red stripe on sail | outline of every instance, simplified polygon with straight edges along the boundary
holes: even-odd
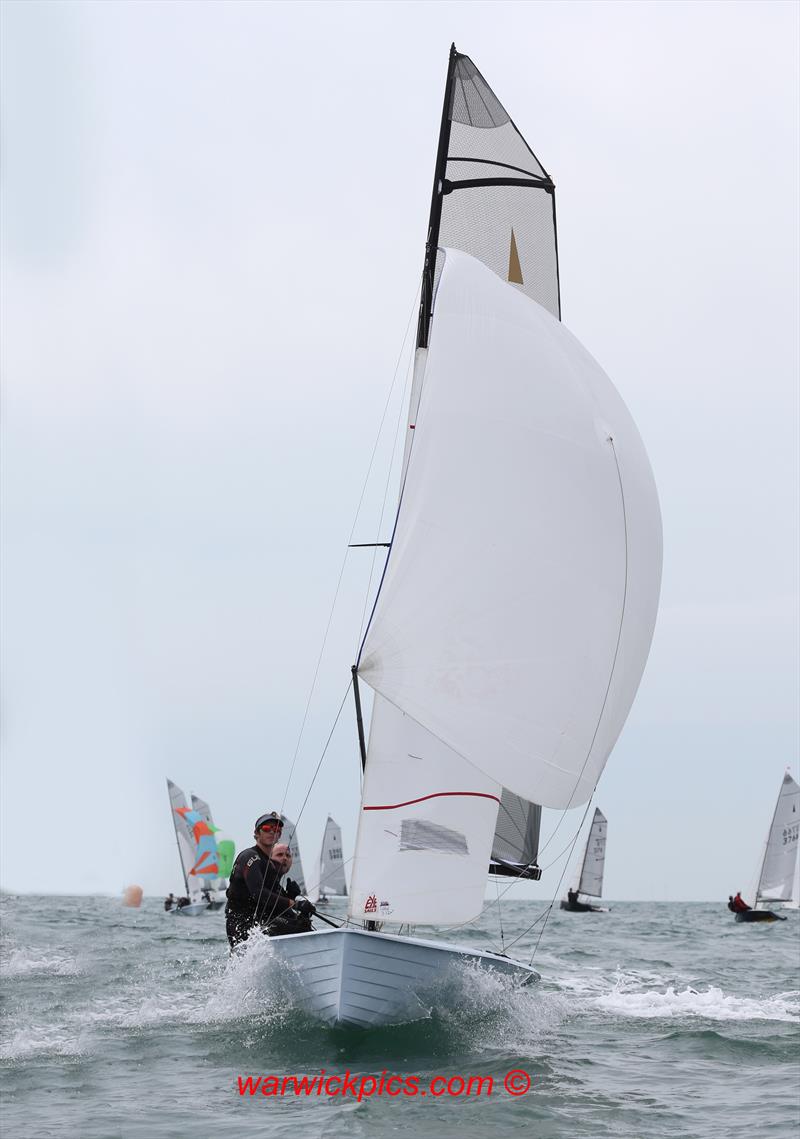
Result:
[[[404,802],[390,805],[366,806],[362,808],[365,811],[384,810],[391,810],[439,797],[478,797],[492,800],[500,804],[500,799],[496,796],[486,793],[456,791],[454,792],[444,792],[434,793]]]

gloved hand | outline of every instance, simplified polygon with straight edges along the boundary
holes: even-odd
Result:
[[[317,912],[313,904],[307,898],[300,898],[295,901],[295,909],[302,915],[309,918]]]
[[[285,888],[287,895],[294,900],[301,894],[301,890],[298,884],[290,878],[287,878]]]

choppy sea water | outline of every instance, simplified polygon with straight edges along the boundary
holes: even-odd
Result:
[[[552,914],[535,957],[543,982],[524,990],[467,973],[440,1011],[411,1024],[373,1030],[326,1028],[298,1011],[263,938],[239,960],[229,960],[221,912],[186,920],[165,915],[158,899],[147,899],[137,912],[109,898],[4,897],[0,899],[2,994],[0,1127],[5,1135],[98,1137],[273,1136],[434,1136],[438,1138],[527,1134],[542,1139],[704,1137],[795,1139],[800,1121],[800,920],[797,910],[776,925],[737,925],[723,905],[612,903],[608,915]],[[421,1090],[436,1076],[493,1076],[493,1094],[452,1096],[327,1095],[240,1096],[237,1076],[316,1076],[323,1068],[326,1076],[416,1076]],[[536,902],[507,902],[502,909],[506,942],[525,930],[542,908]],[[487,948],[498,944],[496,919],[490,910],[485,923],[447,938]],[[532,1084],[524,1095],[509,1095],[502,1082],[511,1070],[527,1072]],[[538,928],[514,945],[513,956],[529,960]]]

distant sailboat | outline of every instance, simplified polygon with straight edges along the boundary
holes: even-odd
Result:
[[[210,808],[206,801],[193,794],[191,798],[193,810],[207,823],[214,837],[217,859],[217,871],[215,876],[207,875],[203,876],[203,890],[208,892],[208,908],[213,911],[223,908],[226,903],[225,893],[235,854],[235,844],[231,839],[218,839],[218,829],[214,824]]]
[[[187,917],[199,915],[207,910],[208,902],[202,896],[202,885],[196,873],[197,860],[197,842],[188,816],[191,810],[181,789],[167,778],[170,808],[175,834],[188,903],[181,905],[177,903],[169,908],[167,912]],[[203,862],[207,862],[207,851],[203,850],[201,857]]]
[[[303,983],[305,1005],[326,1020],[357,1025],[390,1024],[424,1014],[451,968],[466,964],[529,982],[539,976],[529,964],[466,944],[420,939],[402,932],[415,924],[462,926],[480,915],[504,790],[532,804],[565,809],[588,800],[628,715],[647,659],[657,611],[661,566],[661,528],[656,489],[643,444],[624,403],[601,368],[561,323],[553,183],[477,67],[453,47],[450,54],[429,221],[399,506],[377,596],[352,673],[363,777],[362,799],[350,887],[347,926],[274,938],[273,954],[293,964]],[[367,745],[359,690],[362,682],[375,691]]]
[[[765,847],[759,875],[754,908],[735,913],[735,920],[742,923],[769,922],[786,919],[766,907],[770,903],[792,903],[793,883],[798,854],[800,830],[800,788],[787,769],[783,778]]]
[[[568,898],[560,901],[560,909],[572,912],[609,912],[606,908],[580,901],[580,896],[598,898],[602,896],[607,830],[607,820],[600,810],[596,808],[593,818],[574,887],[568,891]]]
[[[312,901],[326,902],[333,896],[347,897],[347,890],[342,845],[341,829],[332,817],[328,815],[321,846],[319,861],[319,882],[312,890],[310,896]]]

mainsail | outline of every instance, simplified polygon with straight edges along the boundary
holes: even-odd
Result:
[[[218,875],[215,881],[215,888],[221,890],[226,889],[235,856],[235,844],[233,840],[219,837],[219,828],[215,826],[210,807],[206,801],[193,794],[191,800],[193,809],[205,820],[214,836],[216,846]]]
[[[559,318],[560,310],[554,183],[470,58],[451,47],[432,198],[417,343],[419,347],[427,347],[433,301],[446,247],[459,249],[476,258]]]
[[[656,492],[644,448],[625,406],[600,367],[560,323],[553,183],[473,64],[452,49],[432,201],[399,509],[385,572],[354,675],[375,690],[351,889],[350,915],[400,922],[460,922],[479,914],[503,796],[561,809],[588,800],[630,709],[649,650],[660,586],[661,532]]]
[[[490,874],[537,879],[542,876],[537,864],[541,817],[541,806],[524,799],[503,788],[491,853]]]
[[[592,820],[575,887],[578,893],[599,898],[602,894],[607,828],[607,820],[600,810],[596,809]]]
[[[181,789],[167,778],[172,821],[174,826],[186,891],[190,897],[200,891],[205,884],[195,873],[197,858],[197,845],[190,817],[191,811],[187,804],[185,796]]]
[[[766,845],[756,893],[756,905],[761,902],[791,901],[793,881],[800,843],[800,787],[787,770],[783,778]]]

